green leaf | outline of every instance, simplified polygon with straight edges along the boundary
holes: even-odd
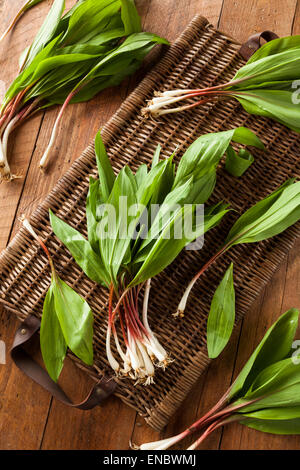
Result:
[[[129,210],[137,202],[136,195],[135,181],[133,175],[131,176],[128,168],[124,167],[117,176],[112,190],[106,204],[102,207],[104,216],[98,225],[98,232],[100,251],[107,271],[110,275],[110,279],[117,285],[117,278],[120,267],[127,252],[128,247],[131,241],[132,235],[137,221],[140,216],[136,214],[130,215]],[[111,209],[115,210],[111,214]]]
[[[89,72],[76,86],[76,88],[80,87],[90,80],[101,76],[106,67],[116,63],[115,61],[123,58],[124,57],[139,58],[140,62],[149,51],[149,47],[152,48],[156,44],[168,44],[168,41],[152,33],[141,32],[133,34],[126,38],[125,41],[103,59],[100,60]],[[117,63],[117,67],[120,68],[118,65]],[[108,74],[107,70],[105,73]]]
[[[149,245],[149,250],[146,250],[145,257],[142,252],[136,256],[135,262],[139,260],[144,261],[136,275],[129,285],[130,287],[141,283],[163,271],[178,255],[184,247],[204,234],[210,228],[206,223],[205,219],[192,227],[192,230],[186,230],[186,220],[195,214],[195,205],[185,205],[179,210],[175,212],[163,229],[157,239],[155,239],[154,243]],[[215,225],[216,221],[211,220],[211,224]]]
[[[287,181],[287,184],[282,186],[268,197],[258,203],[245,212],[237,221],[233,226],[228,235],[225,244],[232,246],[236,244],[256,242],[272,237],[282,232],[295,223],[300,219],[300,181],[290,185],[291,181]]]
[[[254,157],[251,153],[244,149],[240,149],[238,155],[234,150],[230,144],[226,151],[226,155],[227,155],[225,167],[227,172],[232,175],[236,177],[242,176],[245,172],[251,165],[254,161]]]
[[[44,300],[43,311],[40,330],[40,343],[43,360],[50,376],[56,383],[61,373],[67,349],[67,345],[62,332],[56,312],[53,291],[53,280]]]
[[[281,80],[295,80],[299,77],[298,73],[300,62],[299,51],[299,47],[295,47],[272,54],[248,63],[238,71],[233,80],[239,80],[243,78],[247,78],[247,86],[256,84],[257,83]],[[242,84],[233,85],[235,89],[242,87]]]
[[[87,302],[70,287],[56,275],[53,279],[53,283],[52,290],[54,298],[54,307],[66,342],[71,351],[85,363],[89,365],[93,365],[93,317],[92,312]]]
[[[300,35],[295,35],[293,36],[289,36],[275,39],[266,43],[257,50],[251,57],[246,64],[252,63],[258,60],[287,50],[287,49],[296,48],[300,47]]]
[[[207,324],[207,342],[208,354],[210,358],[215,358],[219,356],[229,340],[233,329],[235,318],[235,293],[233,281],[233,263],[231,263],[224,276],[221,282],[217,288],[213,297]]]
[[[97,165],[99,174],[102,197],[103,201],[107,201],[112,190],[115,180],[115,175],[106,152],[106,150],[101,137],[101,133],[98,132],[95,139],[95,149]]]
[[[299,315],[299,311],[295,309],[290,309],[281,316],[279,318],[269,329],[262,340],[257,347],[236,379],[231,387],[229,397],[234,398],[240,397],[246,394],[256,376],[264,369],[270,365],[275,363],[285,358],[289,354],[298,324]]]
[[[142,30],[140,17],[135,6],[135,1],[133,0],[121,0],[121,17],[124,25],[125,31],[125,35],[127,35],[140,32]]]
[[[241,413],[245,416],[251,418],[256,418],[260,420],[272,420],[276,421],[287,420],[298,418],[300,418],[300,406],[293,406],[289,407],[268,408],[247,413]]]
[[[214,189],[216,178],[216,168],[220,160],[228,148],[231,140],[246,145],[251,145],[263,149],[264,145],[260,140],[253,132],[246,128],[241,127],[227,131],[202,135],[190,146],[182,157],[179,163],[175,179],[174,186],[181,184],[182,180],[193,177],[194,181],[194,189],[191,194],[189,202],[200,204],[206,202]]]
[[[68,21],[68,28],[62,42],[65,44],[73,44],[82,41],[83,38],[92,33],[95,32],[95,34],[101,30],[110,17],[117,13],[122,3],[118,0],[85,0],[74,10]]]
[[[103,284],[109,285],[110,282],[108,274],[100,257],[93,250],[90,244],[77,230],[73,228],[53,214],[52,210],[49,210],[51,226],[55,234],[59,239],[69,250],[77,263],[89,278],[99,284],[105,283]]]

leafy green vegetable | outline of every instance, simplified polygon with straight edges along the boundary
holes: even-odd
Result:
[[[52,289],[54,300],[55,311],[63,334],[66,342],[72,352],[88,365],[92,365],[93,361],[93,316],[90,308],[86,301],[81,297],[70,287],[57,276],[55,276]]]
[[[229,395],[230,399],[242,396],[249,390],[250,386],[254,379],[264,368],[285,358],[290,352],[292,343],[298,326],[299,312],[295,309],[290,309],[277,320],[269,329],[241,371],[231,387]]]
[[[0,43],[14,27],[17,23],[23,14],[34,6],[44,0],[27,0],[22,7],[18,12],[10,24],[0,38]]]
[[[160,160],[160,145],[156,148],[150,169],[143,163],[134,174],[128,166],[123,167],[115,176],[99,132],[95,138],[95,149],[99,180],[90,179],[90,186],[86,207],[88,240],[50,211],[50,221],[55,234],[69,250],[78,264],[89,278],[100,284],[106,285],[110,291],[108,311],[109,317],[106,342],[108,361],[117,374],[128,374],[137,381],[151,384],[154,372],[153,357],[164,367],[169,359],[167,353],[155,337],[149,326],[147,318],[147,306],[151,277],[155,276],[172,263],[182,250],[218,224],[229,210],[227,204],[221,203],[208,207],[200,215],[198,205],[206,202],[213,190],[216,178],[216,166],[232,141],[263,148],[262,142],[247,128],[239,128],[228,131],[199,137],[183,155],[176,171],[173,154],[168,158]],[[138,297],[144,286],[144,300],[143,319],[140,318],[138,310]],[[113,335],[117,352],[123,362],[122,369],[111,349],[111,335]],[[122,343],[127,348],[125,353],[122,348],[115,325],[118,319],[123,336]],[[213,184],[207,184],[208,178]],[[145,41],[149,35],[144,34]]]
[[[68,347],[78,357],[88,365],[92,365],[93,361],[93,315],[88,303],[59,277],[56,271],[48,249],[33,229],[28,220],[24,219],[22,224],[38,242],[46,254],[48,258],[51,270],[51,283],[44,300],[42,320],[41,319],[40,339],[41,351],[46,368],[53,381],[57,382],[61,372]]]
[[[53,286],[51,284],[44,301],[40,332],[40,343],[43,360],[50,376],[56,383],[63,368],[63,365],[67,350],[67,346],[55,309],[53,290]]]
[[[138,448],[144,450],[164,450],[202,428],[207,429],[187,450],[195,450],[203,441],[206,437],[219,427],[237,421],[244,425],[264,432],[278,434],[300,434],[300,355],[291,355],[292,344],[299,320],[299,311],[295,309],[290,309],[278,319],[268,331],[246,364],[233,384],[214,407],[185,431],[173,437],[152,443],[144,444]]]
[[[149,51],[157,44],[168,44],[168,41],[150,33],[141,32],[141,22],[133,0],[84,0],[77,2],[71,10],[63,15],[65,0],[54,0],[47,17],[32,43],[23,53],[20,60],[20,73],[7,90],[0,111],[0,179],[9,180],[15,178],[11,174],[7,158],[7,144],[9,136],[14,127],[39,110],[58,104],[63,104],[53,128],[49,144],[40,162],[40,168],[45,168],[53,146],[64,111],[69,103],[87,101],[105,88],[118,85],[126,77],[136,71]]]
[[[251,165],[254,161],[253,155],[248,151],[244,149],[240,149],[237,155],[232,146],[229,146],[226,152],[226,156],[227,154],[225,169],[226,167],[227,172],[236,177],[242,176],[245,172]]]
[[[233,329],[235,317],[235,293],[233,281],[233,263],[231,263],[224,276],[215,293],[212,301],[207,323],[207,342],[208,356],[211,358],[216,358],[222,351],[226,345],[231,335]]]
[[[244,213],[235,223],[231,229],[222,247],[200,270],[191,281],[187,287],[179,303],[176,315],[183,316],[188,297],[194,285],[199,278],[218,258],[235,245],[246,243],[252,243],[264,240],[279,234],[300,220],[300,182],[295,182],[295,179],[290,179],[270,195],[253,206]]]
[[[126,36],[128,34],[137,33],[141,31],[142,30],[141,25],[141,21],[136,9],[135,6],[134,0],[121,0],[122,8],[121,12],[121,16],[124,26]]]
[[[248,113],[271,118],[285,125],[296,132],[300,132],[300,107],[294,99],[295,90],[294,85],[295,80],[299,79],[300,57],[300,35],[274,39],[263,45],[236,74],[230,82],[204,89],[190,90],[170,90],[162,93],[151,101],[145,111],[157,116],[177,112],[195,107],[195,103],[174,108],[170,106],[180,101],[191,98],[196,98],[199,104],[204,103],[219,96],[220,98],[237,99]],[[204,99],[199,101],[199,96]]]

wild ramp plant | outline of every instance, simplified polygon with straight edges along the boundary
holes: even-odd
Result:
[[[203,218],[197,216],[197,207],[206,203],[213,191],[216,181],[217,165],[232,141],[261,148],[264,144],[247,128],[239,128],[228,131],[201,136],[190,146],[181,158],[176,171],[172,156],[160,160],[160,146],[155,151],[151,168],[144,164],[140,165],[135,174],[126,165],[115,176],[99,133],[95,141],[95,149],[99,179],[91,178],[86,204],[86,215],[88,239],[50,211],[50,219],[53,231],[71,253],[76,262],[90,279],[108,289],[108,321],[106,339],[107,361],[116,374],[129,377],[138,382],[149,384],[153,381],[155,366],[164,367],[169,363],[171,351],[166,351],[153,333],[148,318],[148,308],[151,279],[165,269],[185,247],[219,223],[228,211],[227,205],[221,202],[213,206],[205,207]],[[54,337],[41,347],[46,366],[55,349]],[[107,215],[112,207],[116,217],[109,231]],[[186,219],[191,222],[191,230],[185,230]],[[45,331],[52,326],[46,318],[44,325]],[[53,376],[58,377],[59,369]]]
[[[3,40],[14,27],[22,16],[27,11],[37,4],[42,2],[44,0],[27,0],[23,5],[14,18],[10,24],[0,37],[0,42]]]
[[[229,82],[206,88],[169,90],[162,92],[157,92],[143,112],[155,116],[160,116],[171,113],[175,113],[194,108],[211,101],[234,99],[238,100],[243,107],[248,113],[268,117],[283,124],[296,132],[300,132],[300,115],[299,92],[298,88],[300,64],[300,35],[275,39],[265,44],[256,52],[252,56],[244,66],[240,68],[236,74]],[[176,106],[186,100],[190,100],[188,104]]]
[[[268,433],[285,435],[300,434],[300,356],[294,339],[299,319],[299,311],[295,309],[290,309],[280,317],[269,329],[237,377],[229,388],[214,407],[184,431],[175,436],[158,441],[143,444],[139,446],[133,444],[131,448],[143,450],[164,450],[176,444],[185,438],[201,430],[203,431],[198,438],[187,450],[195,450],[213,432],[220,427],[235,422],[260,431]]]
[[[67,106],[71,103],[87,101],[107,87],[118,85],[125,77],[134,73],[141,64],[144,58],[156,44],[168,44],[168,41],[151,33],[141,32],[141,22],[133,0],[80,0],[64,16],[65,0],[54,0],[51,10],[29,48],[25,50],[20,59],[20,72],[6,92],[0,111],[0,182],[13,179],[7,158],[8,139],[14,129],[35,113],[54,105],[62,105],[53,129],[49,144],[40,162],[41,169],[45,168],[52,149],[55,143],[60,121]]]

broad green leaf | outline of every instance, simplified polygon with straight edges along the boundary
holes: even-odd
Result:
[[[285,125],[295,131],[300,133],[299,118],[299,106],[293,101],[293,93],[295,92],[294,81],[299,78],[300,56],[300,35],[296,36],[276,39],[262,46],[249,60],[246,65],[239,69],[230,85],[226,87],[227,93],[230,92],[231,96],[237,99],[248,113],[271,118]]]
[[[23,63],[23,68],[27,67],[33,60],[42,49],[53,39],[57,29],[58,24],[65,7],[65,0],[54,0],[53,4],[42,26],[38,32],[28,51],[25,61]]]
[[[245,417],[245,419],[243,419],[239,422],[242,424],[253,429],[264,432],[273,434],[286,435],[295,435],[300,434],[300,419],[298,418],[287,420],[263,420],[255,418],[249,418]]]
[[[150,250],[147,254],[141,267],[129,286],[133,286],[139,284],[156,275],[164,269],[173,261],[186,245],[193,241],[204,234],[207,227],[203,221],[197,225],[192,227],[192,230],[185,230],[185,224],[186,218],[190,217],[195,211],[195,206],[191,205],[184,206],[171,217],[169,222],[156,240]]]
[[[233,329],[235,318],[235,293],[233,279],[233,263],[231,263],[224,276],[221,282],[217,288],[213,297],[207,323],[207,344],[208,354],[210,358],[217,358],[228,342],[230,338]]]
[[[61,373],[67,349],[67,345],[62,332],[58,318],[56,313],[55,306],[52,282],[46,295],[43,306],[43,311],[40,330],[40,343],[43,360],[50,376],[56,383]]]
[[[268,197],[252,207],[241,216],[231,229],[225,242],[231,246],[242,243],[248,243],[260,241],[274,236],[282,232],[295,223],[300,219],[300,181],[280,188]]]
[[[71,253],[77,263],[88,277],[92,280],[100,284],[104,283],[108,286],[110,282],[108,274],[101,259],[101,257],[94,252],[90,244],[77,230],[73,228],[56,216],[49,210],[51,226],[55,234],[58,238],[67,248]]]
[[[243,399],[251,403],[242,409],[243,412],[255,411],[261,409],[291,406],[300,406],[300,364],[299,364],[293,360],[296,358],[290,357],[288,358],[268,366],[260,372],[253,382],[250,388]],[[250,401],[259,399],[253,403]]]
[[[240,150],[237,154],[230,144],[226,151],[226,162],[225,167],[227,172],[232,175],[236,177],[242,176],[245,172],[251,165],[254,161],[254,157],[251,153],[244,149],[240,149]]]
[[[99,222],[97,232],[99,239],[100,252],[106,268],[110,275],[111,279],[116,285],[119,269],[125,256],[135,228],[135,222],[140,216],[135,214],[130,216],[129,209],[137,203],[135,186],[133,184],[134,178],[132,179],[124,167],[118,175],[115,181],[111,192],[106,204],[104,204],[102,208],[104,216]]]
[[[299,47],[296,47],[278,52],[274,54],[266,56],[251,62],[240,68],[233,80],[239,80],[243,78],[247,78],[247,87],[250,84],[254,86],[262,81],[266,82],[280,80],[295,80],[299,78],[298,72],[300,64]],[[243,83],[234,85],[234,89],[243,87]]]
[[[141,25],[141,21],[135,5],[135,1],[133,0],[121,0],[121,16],[124,26],[125,30],[125,34],[127,35],[140,32],[142,29]]]
[[[279,53],[283,52],[291,48],[300,48],[300,35],[295,35],[293,36],[289,36],[275,39],[266,43],[257,50],[251,57],[246,64],[249,64],[263,58]]]
[[[175,165],[173,162],[173,155],[166,160],[167,162],[165,166],[163,171],[160,176],[157,180],[151,198],[149,202],[154,205],[157,204],[159,205],[165,202],[165,200],[168,196],[171,191],[174,182],[175,170]]]
[[[69,19],[67,31],[63,39],[63,44],[73,44],[80,41],[83,38],[92,32],[101,30],[105,24],[106,21],[112,16],[117,13],[121,6],[121,2],[118,0],[85,0],[75,9]]]
[[[152,168],[158,164],[160,156],[161,151],[161,147],[160,144],[158,144],[154,153],[152,161]]]
[[[54,307],[66,342],[71,351],[85,363],[89,365],[93,365],[93,315],[88,303],[63,281],[56,275],[53,279],[53,284],[52,289],[54,300]]]
[[[264,369],[270,365],[275,363],[285,358],[289,353],[296,331],[298,325],[299,311],[295,309],[290,309],[282,315],[279,318],[269,329],[262,340],[257,347],[236,379],[231,387],[229,396],[231,399],[245,395],[257,375]]]
[[[290,407],[267,408],[260,410],[247,413],[241,413],[245,416],[251,418],[256,418],[262,420],[272,420],[276,421],[287,420],[298,418],[300,418],[300,406],[292,406]]]
[[[147,177],[148,171],[147,165],[145,164],[143,164],[139,166],[136,172],[135,176],[137,183],[138,186],[141,186],[145,181]]]
[[[95,151],[97,164],[99,175],[101,192],[103,201],[107,201],[112,190],[115,180],[115,175],[113,170],[109,159],[107,155],[106,150],[101,137],[101,133],[98,132],[95,139]]]
[[[272,207],[273,203],[277,200],[284,190],[295,182],[295,179],[289,179],[276,190],[268,196],[257,203],[240,216],[231,229],[225,241],[226,244],[231,240],[238,236],[238,234],[242,232],[244,228],[249,225],[254,221],[259,219]]]
[[[124,40],[125,41],[103,59],[101,59],[77,85],[76,88],[81,86],[92,79],[98,77],[103,73],[103,68],[111,63],[114,63],[116,59],[120,56],[124,56],[126,55],[134,57],[140,52],[138,51],[143,51],[144,48],[149,46],[154,47],[155,44],[168,44],[168,41],[154,34],[150,33],[143,32],[132,34]],[[145,54],[141,55],[140,59],[141,61]],[[150,49],[146,49],[147,53]]]
[[[252,131],[243,127],[232,129],[232,130],[208,134],[200,136],[188,149],[182,157],[179,163],[174,185],[179,184],[182,179],[185,178],[194,177],[195,181],[215,169],[217,165],[229,146],[231,141],[233,141],[247,145],[251,145],[263,149],[264,145]],[[214,185],[210,184],[213,190]]]
[[[89,191],[87,196],[86,205],[86,214],[87,224],[88,240],[91,246],[96,253],[100,255],[99,248],[99,244],[97,234],[96,232],[97,228],[97,210],[102,202],[100,195],[100,181],[94,179],[90,177]]]
[[[140,250],[137,255],[138,257],[144,249],[148,244],[153,242],[165,228],[168,225],[173,214],[180,212],[185,201],[188,196],[192,186],[192,178],[183,184],[183,185],[176,187],[166,196],[163,202],[160,206],[152,222],[149,230],[144,241],[143,241],[141,245]]]

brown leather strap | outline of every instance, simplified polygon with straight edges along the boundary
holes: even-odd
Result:
[[[239,52],[245,60],[248,60],[253,54],[255,52],[261,47],[261,39],[263,39],[268,42],[272,40],[276,39],[279,37],[276,33],[267,30],[260,33],[257,33],[249,37],[249,38],[246,43],[243,44],[240,49]]]
[[[75,404],[71,401],[57,383],[54,382],[43,368],[31,358],[29,354],[24,350],[23,346],[27,343],[38,333],[40,326],[40,320],[36,317],[30,314],[17,330],[15,336],[11,352],[11,356],[17,367],[34,381],[50,392],[53,396],[66,405],[84,410],[88,410],[100,404],[114,392],[117,384],[113,379],[101,378],[101,380],[97,382],[88,395],[82,402]]]

